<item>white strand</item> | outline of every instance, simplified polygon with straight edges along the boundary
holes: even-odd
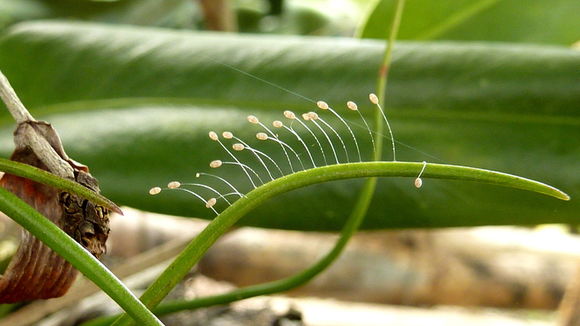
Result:
[[[183,183],[180,185],[185,186],[183,185],[190,186],[195,186],[204,188],[209,190],[213,192],[219,196],[219,197],[224,199],[227,203],[229,205],[231,205],[231,202],[224,197],[221,193],[212,187],[204,184],[194,183]]]
[[[321,144],[318,138],[312,130],[303,122],[298,118],[295,119],[291,121],[296,121],[300,123],[313,137],[318,145],[319,148],[323,156],[324,164],[327,165],[328,165],[327,159],[325,153]]]
[[[334,114],[347,128],[352,137],[353,140],[355,144],[359,160],[360,161],[362,161],[361,155],[358,143],[356,138],[355,135],[347,122],[334,110],[330,107],[328,107],[328,110]]]
[[[312,163],[314,168],[316,167],[316,165],[311,153],[308,148],[308,147],[303,140],[293,129],[288,127],[284,125],[283,127],[294,135],[299,141],[303,146],[307,152]]]
[[[205,203],[206,205],[208,201],[206,200],[201,196],[195,192],[191,190],[182,188],[174,188],[171,190],[178,190],[183,191],[189,193],[193,195],[200,200]],[[212,207],[208,207],[217,215],[219,215],[219,214],[212,205]],[[170,188],[165,188],[168,189],[172,189]]]
[[[290,146],[284,142],[280,140],[276,137],[277,138],[272,137],[268,137],[268,140],[271,140],[277,142],[283,146],[287,147],[296,157],[301,165],[303,170],[306,168],[300,158],[299,154]],[[294,174],[294,171],[293,172]]]
[[[376,152],[376,145],[374,140],[373,133],[366,120],[360,111],[361,110],[356,110],[358,113],[366,128],[368,132],[372,143],[373,151],[373,157],[375,156]]]
[[[217,141],[222,147],[240,166],[246,175],[252,185],[254,189],[257,188],[256,185],[253,180],[249,174],[246,169],[247,165],[241,163],[228,149],[218,138]],[[258,175],[258,177],[262,183],[263,183],[259,177]]]
[[[280,172],[281,176],[284,176],[284,173],[279,166],[275,161],[275,160],[265,153],[261,151],[251,147],[248,147],[247,149],[257,153],[257,154],[261,155],[266,158],[273,164],[274,164],[279,172]]]
[[[208,173],[198,172],[197,174],[196,172],[196,177],[203,175],[205,176],[209,176],[220,180],[229,186],[233,190],[235,191],[233,192],[241,197],[245,197],[245,195],[237,190],[232,184],[225,179],[219,176]]]
[[[336,130],[329,124],[326,121],[319,117],[317,120],[319,120],[336,135],[342,146],[346,156],[347,163],[350,162],[348,151],[346,148],[346,146],[342,138]]]
[[[328,135],[324,130],[315,120],[311,119],[310,119],[320,130],[324,135],[328,142],[333,152],[334,157],[337,165],[339,162],[336,151]]]
[[[290,158],[286,150],[282,144],[283,143],[279,143],[281,146],[285,155],[286,156],[292,173],[294,173],[295,172]],[[262,127],[273,137],[277,139],[278,138],[267,126],[260,122],[257,123]]]
[[[263,185],[264,182],[263,181],[257,172],[253,169],[247,165],[236,160],[236,162],[222,162],[222,164],[237,165],[243,168],[247,169],[253,173]],[[250,179],[251,181],[251,178]]]
[[[255,150],[242,140],[239,138],[235,136],[233,136],[234,139],[241,143],[244,147],[244,149],[247,149],[252,152],[253,155],[257,158],[268,174],[271,180],[272,180],[273,182],[274,178],[271,172],[268,168],[264,161],[262,159],[258,154],[256,150]],[[266,154],[262,153],[263,154],[267,156],[269,158]]]

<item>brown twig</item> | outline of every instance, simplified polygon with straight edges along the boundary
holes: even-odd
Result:
[[[18,125],[15,135],[15,142],[17,147],[26,146],[30,147],[37,156],[48,168],[53,173],[63,178],[74,179],[73,169],[68,162],[64,160],[69,158],[65,154],[57,134],[50,129],[52,129],[49,124],[35,120],[20,100],[4,74],[0,70],[0,96],[4,102],[8,110],[15,120]]]
[[[204,15],[205,25],[208,30],[233,32],[237,30],[237,25],[236,18],[232,9],[231,2],[228,0],[200,0],[201,7]]]
[[[8,110],[18,124],[29,121],[36,121],[24,106],[16,94],[14,90],[10,84],[8,80],[0,70],[0,96],[6,105]]]
[[[105,208],[87,201],[75,195],[13,175],[5,174],[0,180],[0,186],[16,195],[62,229],[97,257],[106,251],[105,243],[109,232],[109,211]],[[35,120],[22,103],[7,79],[0,71],[0,96],[17,124],[14,136],[15,150],[9,159],[46,170],[58,176],[72,180],[98,193],[98,183],[88,172],[88,168],[70,159],[65,152],[57,132],[49,123]],[[24,233],[18,250],[0,279],[0,302],[7,303],[45,299],[62,296],[68,289],[75,279],[77,272],[69,263],[36,238]]]

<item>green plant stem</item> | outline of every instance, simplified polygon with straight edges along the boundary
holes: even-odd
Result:
[[[237,289],[227,293],[218,295],[189,300],[180,300],[161,303],[157,308],[153,309],[154,313],[159,316],[185,310],[190,310],[205,307],[229,303],[243,299],[285,291],[294,288],[311,280],[333,263],[340,255],[353,234],[357,231],[365,215],[372,196],[374,185],[368,186],[365,185],[355,206],[343,229],[339,238],[332,249],[324,257],[308,268],[294,275],[278,280]],[[119,316],[110,316],[92,320],[82,324],[81,326],[101,326],[108,325]],[[376,178],[369,178],[374,182],[376,182]]]
[[[424,163],[412,162],[360,162],[319,167],[298,172],[273,180],[251,191],[228,207],[218,216],[195,238],[190,243],[163,273],[150,286],[141,297],[141,301],[149,308],[155,307],[165,297],[201,258],[217,239],[242,217],[269,199],[286,192],[315,184],[344,179],[376,177],[416,177]],[[493,171],[467,167],[439,164],[428,164],[423,174],[423,178],[433,178],[454,179],[480,182],[533,191],[566,200],[570,197],[557,189],[539,182],[520,177]],[[131,323],[130,317],[124,315],[112,325],[127,325]]]
[[[377,94],[380,107],[385,108],[386,89],[392,60],[392,54],[396,39],[399,29],[404,7],[405,0],[397,0],[395,12],[386,48],[379,71],[377,82]],[[377,111],[375,117],[375,131],[378,136],[383,134],[383,128],[382,115],[377,107]],[[388,120],[386,121],[391,141],[394,161],[396,160],[395,143],[394,137],[390,126]],[[377,148],[382,149],[383,137],[375,137],[375,143],[377,143]],[[379,157],[374,160],[381,160],[379,152]]]
[[[405,0],[397,0],[396,5],[395,14],[393,18],[393,22],[391,28],[387,45],[382,61],[379,71],[378,81],[377,86],[377,94],[379,98],[379,104],[384,107],[384,101],[389,72],[392,59],[392,54],[395,42],[399,29],[403,11],[405,3]]]
[[[101,205],[118,213],[122,214],[121,210],[113,202],[101,195],[71,180],[65,179],[43,170],[29,165],[1,158],[0,159],[0,171],[26,178],[31,180],[76,194],[96,204]]]
[[[165,314],[182,310],[227,303],[246,298],[280,292],[296,287],[309,281],[328,267],[338,258],[352,236],[358,229],[367,212],[376,188],[377,179],[373,177],[367,179],[359,195],[354,208],[346,222],[340,237],[331,251],[315,264],[299,273],[284,279],[239,289],[226,294],[186,301],[179,301],[162,305],[153,311],[157,314]],[[383,68],[390,65],[392,50],[401,19],[404,0],[397,0],[398,11],[393,20],[392,31],[379,72],[377,91],[380,95],[380,99],[384,98],[383,94],[385,90],[388,70]],[[375,120],[375,140],[376,148],[374,154],[374,161],[380,161],[382,154],[382,115],[377,110]],[[112,319],[108,319],[99,325],[107,324]]]
[[[90,253],[57,226],[19,198],[0,186],[0,210],[10,217],[49,247],[68,261],[77,269],[98,286],[122,307],[128,314],[142,325],[152,326],[157,325],[164,325],[123,285],[124,284]]]
[[[220,296],[199,299],[194,301],[169,304],[155,312],[166,313],[183,309],[192,309],[196,304],[206,306],[233,301],[254,296],[278,292],[286,290],[307,282],[328,267],[340,254],[352,236],[356,232],[367,212],[376,188],[377,178],[369,178],[365,182],[352,212],[343,228],[341,236],[333,248],[325,257],[309,268],[293,276],[280,280],[250,287]],[[392,51],[401,20],[405,0],[398,0],[396,14],[393,20],[389,41],[379,71],[377,90],[380,102],[383,107],[387,78],[392,55]],[[382,156],[382,136],[383,127],[380,113],[377,109],[375,117],[375,143],[374,160],[379,161]],[[112,325],[121,325],[130,323],[127,317],[122,317]],[[395,161],[394,139],[389,125],[393,145],[393,157]],[[147,292],[142,296],[145,299]]]

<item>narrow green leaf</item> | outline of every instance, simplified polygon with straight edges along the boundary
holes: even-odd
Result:
[[[235,202],[220,214],[197,236],[190,243],[163,273],[156,280],[141,297],[142,302],[149,308],[154,308],[190,270],[213,244],[216,240],[241,218],[271,198],[290,191],[315,184],[345,179],[376,177],[416,177],[423,167],[423,163],[407,162],[364,162],[333,165],[310,169],[294,173],[271,181],[253,190]],[[547,195],[563,200],[569,200],[569,196],[561,191],[555,188],[540,182],[500,172],[461,166],[438,164],[427,164],[422,177],[429,178],[450,179],[472,181],[525,190]],[[128,325],[132,322],[125,316],[115,322],[113,326]]]
[[[10,192],[0,186],[0,210],[11,218],[52,249],[68,261],[83,274],[97,285],[123,308],[128,314],[142,325],[163,325],[123,284],[117,277],[108,270],[105,266],[73,239],[58,227],[27,204]]]
[[[120,208],[110,200],[99,194],[73,181],[62,178],[48,172],[29,165],[1,158],[0,159],[0,171],[26,178],[47,185],[76,194],[96,204],[103,206],[116,212],[122,214]]]

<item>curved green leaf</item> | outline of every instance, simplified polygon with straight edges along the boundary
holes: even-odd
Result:
[[[343,108],[345,100],[357,101],[362,112],[370,112],[367,95],[374,87],[375,72],[384,48],[382,43],[349,39],[240,36],[162,31],[153,29],[62,23],[20,24],[0,40],[0,66],[32,113],[54,123],[72,157],[88,164],[101,181],[104,194],[117,202],[148,210],[184,216],[212,217],[202,203],[184,193],[163,194],[153,200],[146,195],[149,188],[175,179],[184,182],[195,182],[195,172],[210,172],[207,165],[211,160],[228,158],[220,147],[206,137],[209,130],[230,130],[249,142],[260,129],[244,121],[247,114],[255,114],[266,123],[282,118],[281,111],[289,108],[297,113],[315,109],[315,105],[302,97],[326,100],[347,119],[360,126],[359,116]],[[398,158],[408,160],[457,163],[486,167],[541,179],[567,190],[576,199],[580,193],[580,178],[577,171],[579,125],[580,86],[576,81],[580,52],[556,47],[473,44],[400,43],[395,50],[386,107],[398,144]],[[430,181],[419,193],[405,180],[378,184],[379,201],[374,201],[362,228],[434,227],[503,224],[576,223],[580,201],[560,203],[534,195],[465,184]],[[289,229],[336,230],[344,223],[343,212],[352,208],[359,181],[341,181],[294,191],[273,200],[241,221],[245,224]],[[240,170],[229,167],[216,172],[247,192],[251,188]],[[353,125],[365,160],[371,157],[372,149],[366,129]],[[11,150],[11,126],[1,130],[0,151],[7,153]],[[232,66],[299,94],[294,95],[224,65]],[[269,152],[277,162],[284,162],[283,153],[275,147],[258,147]],[[349,135],[339,122],[329,120],[342,135]],[[310,209],[288,203],[302,203],[308,200]],[[298,148],[300,144],[291,142],[292,136],[284,133],[283,137]]]
[[[27,204],[10,192],[0,186],[0,210],[11,218],[72,264],[77,269],[98,286],[122,307],[130,316],[143,325],[164,325],[123,285],[124,284],[90,253],[58,227]]]
[[[315,184],[351,178],[384,177],[416,177],[423,167],[423,163],[407,162],[368,162],[333,165],[309,169],[278,178],[251,191],[235,202],[220,214],[198,235],[187,246],[171,264],[142,295],[141,300],[149,308],[155,307],[191,269],[218,238],[237,222],[241,218],[269,199],[287,192]],[[565,200],[569,199],[568,195],[552,187],[539,182],[503,173],[481,169],[459,166],[436,164],[428,164],[424,170],[423,177],[428,178],[455,179],[460,180],[481,182],[501,186],[537,192]],[[117,321],[112,325],[130,325],[129,321],[126,317]]]
[[[73,181],[62,178],[48,172],[29,165],[1,158],[0,159],[0,171],[26,178],[31,180],[76,194],[96,204],[103,206],[116,212],[122,214],[121,209],[111,201],[99,194]]]
[[[408,1],[404,15],[404,22],[401,26],[400,39],[405,40],[444,40],[489,41],[540,43],[570,45],[579,40],[580,21],[576,15],[580,10],[580,2],[573,0],[555,0],[551,1],[535,0],[522,1],[514,0],[444,0],[437,1],[420,0]],[[389,19],[384,18],[393,16],[395,0],[379,0],[358,33],[364,38],[386,39],[389,31]]]
[[[211,33],[175,32],[158,29],[76,23],[39,22],[15,25],[0,41],[0,66],[23,101],[36,117],[39,113],[135,106],[141,104],[188,105],[211,104],[222,106],[231,105],[278,111],[288,107],[312,110],[314,104],[302,96],[312,100],[325,98],[341,104],[348,100],[362,101],[374,87],[376,73],[384,48],[383,42],[333,38],[227,35]],[[580,101],[575,70],[580,60],[580,52],[563,48],[519,45],[441,43],[399,43],[393,55],[392,83],[387,106],[406,110],[427,109],[443,113],[513,114],[549,115],[553,113],[576,115],[575,105]],[[264,80],[259,81],[235,69],[243,70]],[[273,84],[288,88],[298,95],[276,88]]]

